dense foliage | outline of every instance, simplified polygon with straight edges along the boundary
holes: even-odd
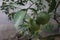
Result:
[[[31,34],[29,35],[33,38],[34,37],[38,37],[38,34],[41,30],[40,26],[41,28],[41,24],[43,28],[44,26],[44,29],[48,32],[53,32],[52,27],[53,29],[53,25],[50,23],[49,23],[52,13],[55,14],[53,16],[55,17],[53,18],[58,24],[59,26],[60,24],[60,22],[57,20],[56,11],[60,3],[60,1],[58,0],[59,1],[55,0],[15,0],[17,1],[13,0],[3,0],[1,8],[1,10],[5,12],[6,15],[8,15],[9,20],[13,20],[14,21],[14,25],[18,32],[23,36],[26,34]],[[46,7],[45,1],[46,2],[47,2],[48,5]],[[46,10],[45,12],[45,7],[46,9],[47,7],[48,6],[47,12]],[[53,40],[52,38],[51,40]],[[48,40],[48,39],[47,38],[47,40]]]

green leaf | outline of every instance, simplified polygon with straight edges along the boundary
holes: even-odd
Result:
[[[49,7],[48,12],[48,13],[52,12],[55,8],[56,4],[56,2],[57,1],[53,0],[52,1]]]
[[[48,23],[49,24],[44,25],[44,26],[43,30],[47,32],[53,32],[53,28],[54,26],[53,25]]]
[[[14,14],[14,19],[15,25],[13,25],[17,28],[21,23],[22,25],[23,20],[25,17],[26,11],[21,10],[21,11],[16,12],[15,16]]]

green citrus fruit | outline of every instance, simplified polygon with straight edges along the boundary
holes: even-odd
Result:
[[[39,13],[39,14],[36,19],[36,23],[38,24],[42,24],[42,25],[47,23],[49,21],[50,17],[50,15],[46,12],[43,12]]]
[[[35,21],[32,19],[30,19],[29,27],[30,26],[29,28],[31,33],[38,31],[40,29],[39,25],[37,25]]]

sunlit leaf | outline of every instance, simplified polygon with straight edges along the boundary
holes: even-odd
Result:
[[[24,10],[16,12],[16,14],[14,16],[15,27],[17,27],[21,24],[22,24],[24,18],[26,13],[26,11],[22,11]]]

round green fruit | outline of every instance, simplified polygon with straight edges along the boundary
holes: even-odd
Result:
[[[49,19],[50,19],[50,15],[46,12],[40,12],[36,19],[36,23],[40,25],[40,24],[44,25],[44,24],[48,23]]]
[[[32,33],[38,31],[40,28],[40,26],[36,24],[36,22],[34,20],[30,19],[29,22],[29,31]]]

